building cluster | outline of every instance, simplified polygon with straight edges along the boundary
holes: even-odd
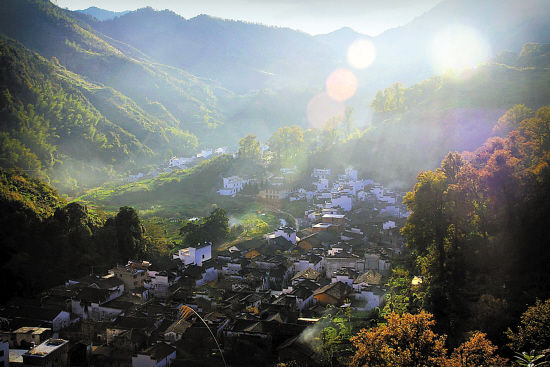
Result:
[[[0,310],[3,355],[7,365],[20,366],[33,365],[64,366],[70,365],[147,367],[164,366],[219,366],[222,356],[230,366],[271,365],[279,361],[296,360],[315,366],[314,350],[300,336],[317,322],[319,318],[341,307],[347,307],[360,311],[368,311],[384,305],[386,277],[391,273],[391,257],[400,251],[402,240],[388,244],[374,239],[368,233],[371,223],[353,224],[355,211],[346,211],[341,208],[326,208],[322,205],[310,218],[303,218],[309,225],[300,231],[284,226],[265,236],[229,244],[221,251],[214,251],[210,242],[180,249],[169,259],[155,264],[145,261],[133,261],[112,268],[105,274],[69,279],[63,284],[45,291],[38,300],[17,300]],[[353,172],[347,172],[337,182],[356,180]],[[378,229],[391,232],[396,229],[383,229],[384,223],[377,222]],[[192,309],[193,313],[182,314],[182,306]]]
[[[370,179],[363,179],[358,176],[358,171],[352,168],[347,168],[344,173],[336,175],[332,173],[331,169],[321,168],[313,169],[309,182],[296,182],[295,178],[296,172],[295,168],[281,168],[280,175],[269,177],[258,194],[258,198],[272,203],[286,200],[291,202],[298,201],[304,201],[308,203],[310,208],[306,216],[311,221],[318,219],[322,209],[332,209],[347,213],[353,212],[354,208],[363,207],[380,216],[388,217],[388,221],[396,221],[407,217],[409,213],[403,205],[402,200],[404,193],[400,193],[384,187]],[[392,226],[389,222],[385,227]]]
[[[330,169],[315,169],[312,175],[312,190],[294,190],[287,198],[303,195],[310,207],[299,220],[303,229],[298,231],[291,226],[283,226],[265,236],[232,243],[216,252],[208,242],[180,249],[169,259],[156,263],[133,261],[114,267],[104,274],[94,274],[76,279],[67,279],[65,283],[44,292],[35,300],[18,299],[0,309],[0,364],[8,365],[153,367],[160,366],[218,366],[223,357],[230,366],[267,365],[292,360],[315,366],[313,347],[302,337],[323,316],[341,307],[367,312],[384,304],[386,279],[391,272],[391,258],[403,248],[403,241],[397,228],[402,225],[404,213],[396,194],[371,181],[358,179],[357,171],[348,168],[343,175],[332,176]],[[224,178],[224,189],[237,190],[245,183],[238,177]],[[181,313],[183,308],[194,311]],[[282,175],[294,173],[290,169]]]

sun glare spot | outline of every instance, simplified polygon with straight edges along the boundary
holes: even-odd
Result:
[[[376,57],[376,49],[373,43],[366,39],[356,39],[349,47],[347,53],[347,59],[349,64],[353,67],[357,69],[364,69],[370,66],[374,61]]]
[[[345,111],[345,107],[343,103],[334,100],[325,93],[321,93],[312,98],[309,102],[307,106],[307,116],[310,128],[320,128],[324,125],[326,121],[335,116],[343,115]]]
[[[466,68],[473,67],[486,60],[490,57],[490,48],[486,42],[480,37],[474,29],[464,26],[455,25],[448,28],[437,34],[432,43],[432,50],[434,69],[437,73],[443,73],[450,69],[459,70]]]
[[[352,97],[355,93],[357,89],[358,83],[357,78],[353,72],[347,69],[337,69],[329,75],[326,81],[326,92],[333,100],[341,102],[346,100]]]

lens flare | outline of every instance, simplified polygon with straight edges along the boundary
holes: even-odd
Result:
[[[355,93],[357,89],[358,83],[357,78],[353,72],[347,69],[337,69],[329,75],[326,81],[326,92],[333,100],[341,102],[346,100],[352,97]]]
[[[370,40],[364,39],[356,39],[349,47],[347,53],[347,59],[349,64],[353,67],[357,69],[364,69],[370,66],[374,61],[376,57],[376,49],[374,45]]]
[[[345,111],[345,105],[342,103],[334,100],[325,93],[321,93],[312,98],[307,105],[307,116],[310,128],[321,128],[331,117],[343,115]]]
[[[437,34],[432,43],[432,53],[434,70],[438,73],[442,73],[450,69],[459,70],[466,68],[473,67],[489,58],[491,53],[490,47],[477,33],[474,29],[464,26],[456,25],[448,28]]]

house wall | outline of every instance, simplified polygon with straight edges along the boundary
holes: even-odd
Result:
[[[52,325],[52,330],[55,332],[67,327],[70,325],[70,313],[65,311],[63,311],[53,320]]]
[[[312,293],[312,295],[305,299],[296,298],[296,300],[297,306],[300,311],[307,307],[311,304],[315,302],[315,299]]]
[[[123,282],[126,289],[130,290],[144,286],[144,282],[148,277],[148,273],[145,271],[135,271],[129,270],[123,267],[118,267],[114,269],[113,268],[113,272],[117,278],[118,278]],[[114,296],[110,299],[116,298],[118,296]]]
[[[347,275],[334,275],[331,280],[331,283],[335,283],[340,282],[350,285],[351,287],[353,283],[353,279],[349,278]]]
[[[133,356],[132,359],[132,367],[156,367],[158,363],[154,360],[152,360],[150,356],[146,355],[138,354],[137,356]]]
[[[379,307],[383,304],[385,295],[381,294],[376,294],[371,291],[364,290],[353,294],[356,301],[364,302],[363,306],[356,308],[361,311],[369,311],[377,307]]]
[[[36,346],[40,344],[46,340],[51,336],[51,332],[52,330],[48,328],[47,331],[40,333],[26,332],[28,333],[15,333],[14,331],[12,338],[9,340],[14,340],[15,344],[11,347],[14,348],[21,346],[21,342],[25,342],[29,344],[33,342]]]
[[[199,287],[209,282],[216,281],[218,278],[218,271],[216,268],[212,267],[207,269],[206,269],[203,274],[202,278],[196,281],[196,286]]]
[[[89,319],[95,321],[104,321],[111,320],[122,312],[122,310],[114,308],[103,307],[97,303],[93,303],[86,308],[81,304],[80,300],[73,299],[71,302],[71,309],[73,313],[85,320]],[[70,323],[70,317],[69,320]]]
[[[202,266],[202,261],[206,261],[211,259],[211,247],[212,246],[208,245],[203,247],[195,249],[195,264],[199,266]]]
[[[8,367],[9,365],[9,344],[8,342],[0,341],[0,366],[4,367]]]

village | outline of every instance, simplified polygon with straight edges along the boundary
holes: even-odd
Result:
[[[314,169],[308,184],[297,187],[290,178],[296,169],[280,169],[280,176],[270,177],[268,184],[260,188],[256,199],[273,206],[283,202],[304,201],[308,208],[300,217],[263,236],[235,242],[216,250],[209,241],[180,249],[163,263],[153,263],[138,259],[116,266],[104,274],[93,274],[77,279],[67,279],[65,283],[43,292],[38,300],[16,300],[2,310],[0,364],[15,366],[35,365],[52,366],[122,366],[143,367],[170,366],[273,365],[279,362],[295,361],[301,365],[316,365],[313,348],[302,335],[328,313],[344,308],[365,314],[384,305],[386,290],[385,285],[392,268],[392,258],[402,252],[405,243],[399,232],[408,214],[401,203],[403,195],[387,189],[371,180],[359,178],[356,170],[349,168],[339,174],[333,174],[330,169]],[[223,178],[219,195],[237,196],[252,180],[234,176]]]

